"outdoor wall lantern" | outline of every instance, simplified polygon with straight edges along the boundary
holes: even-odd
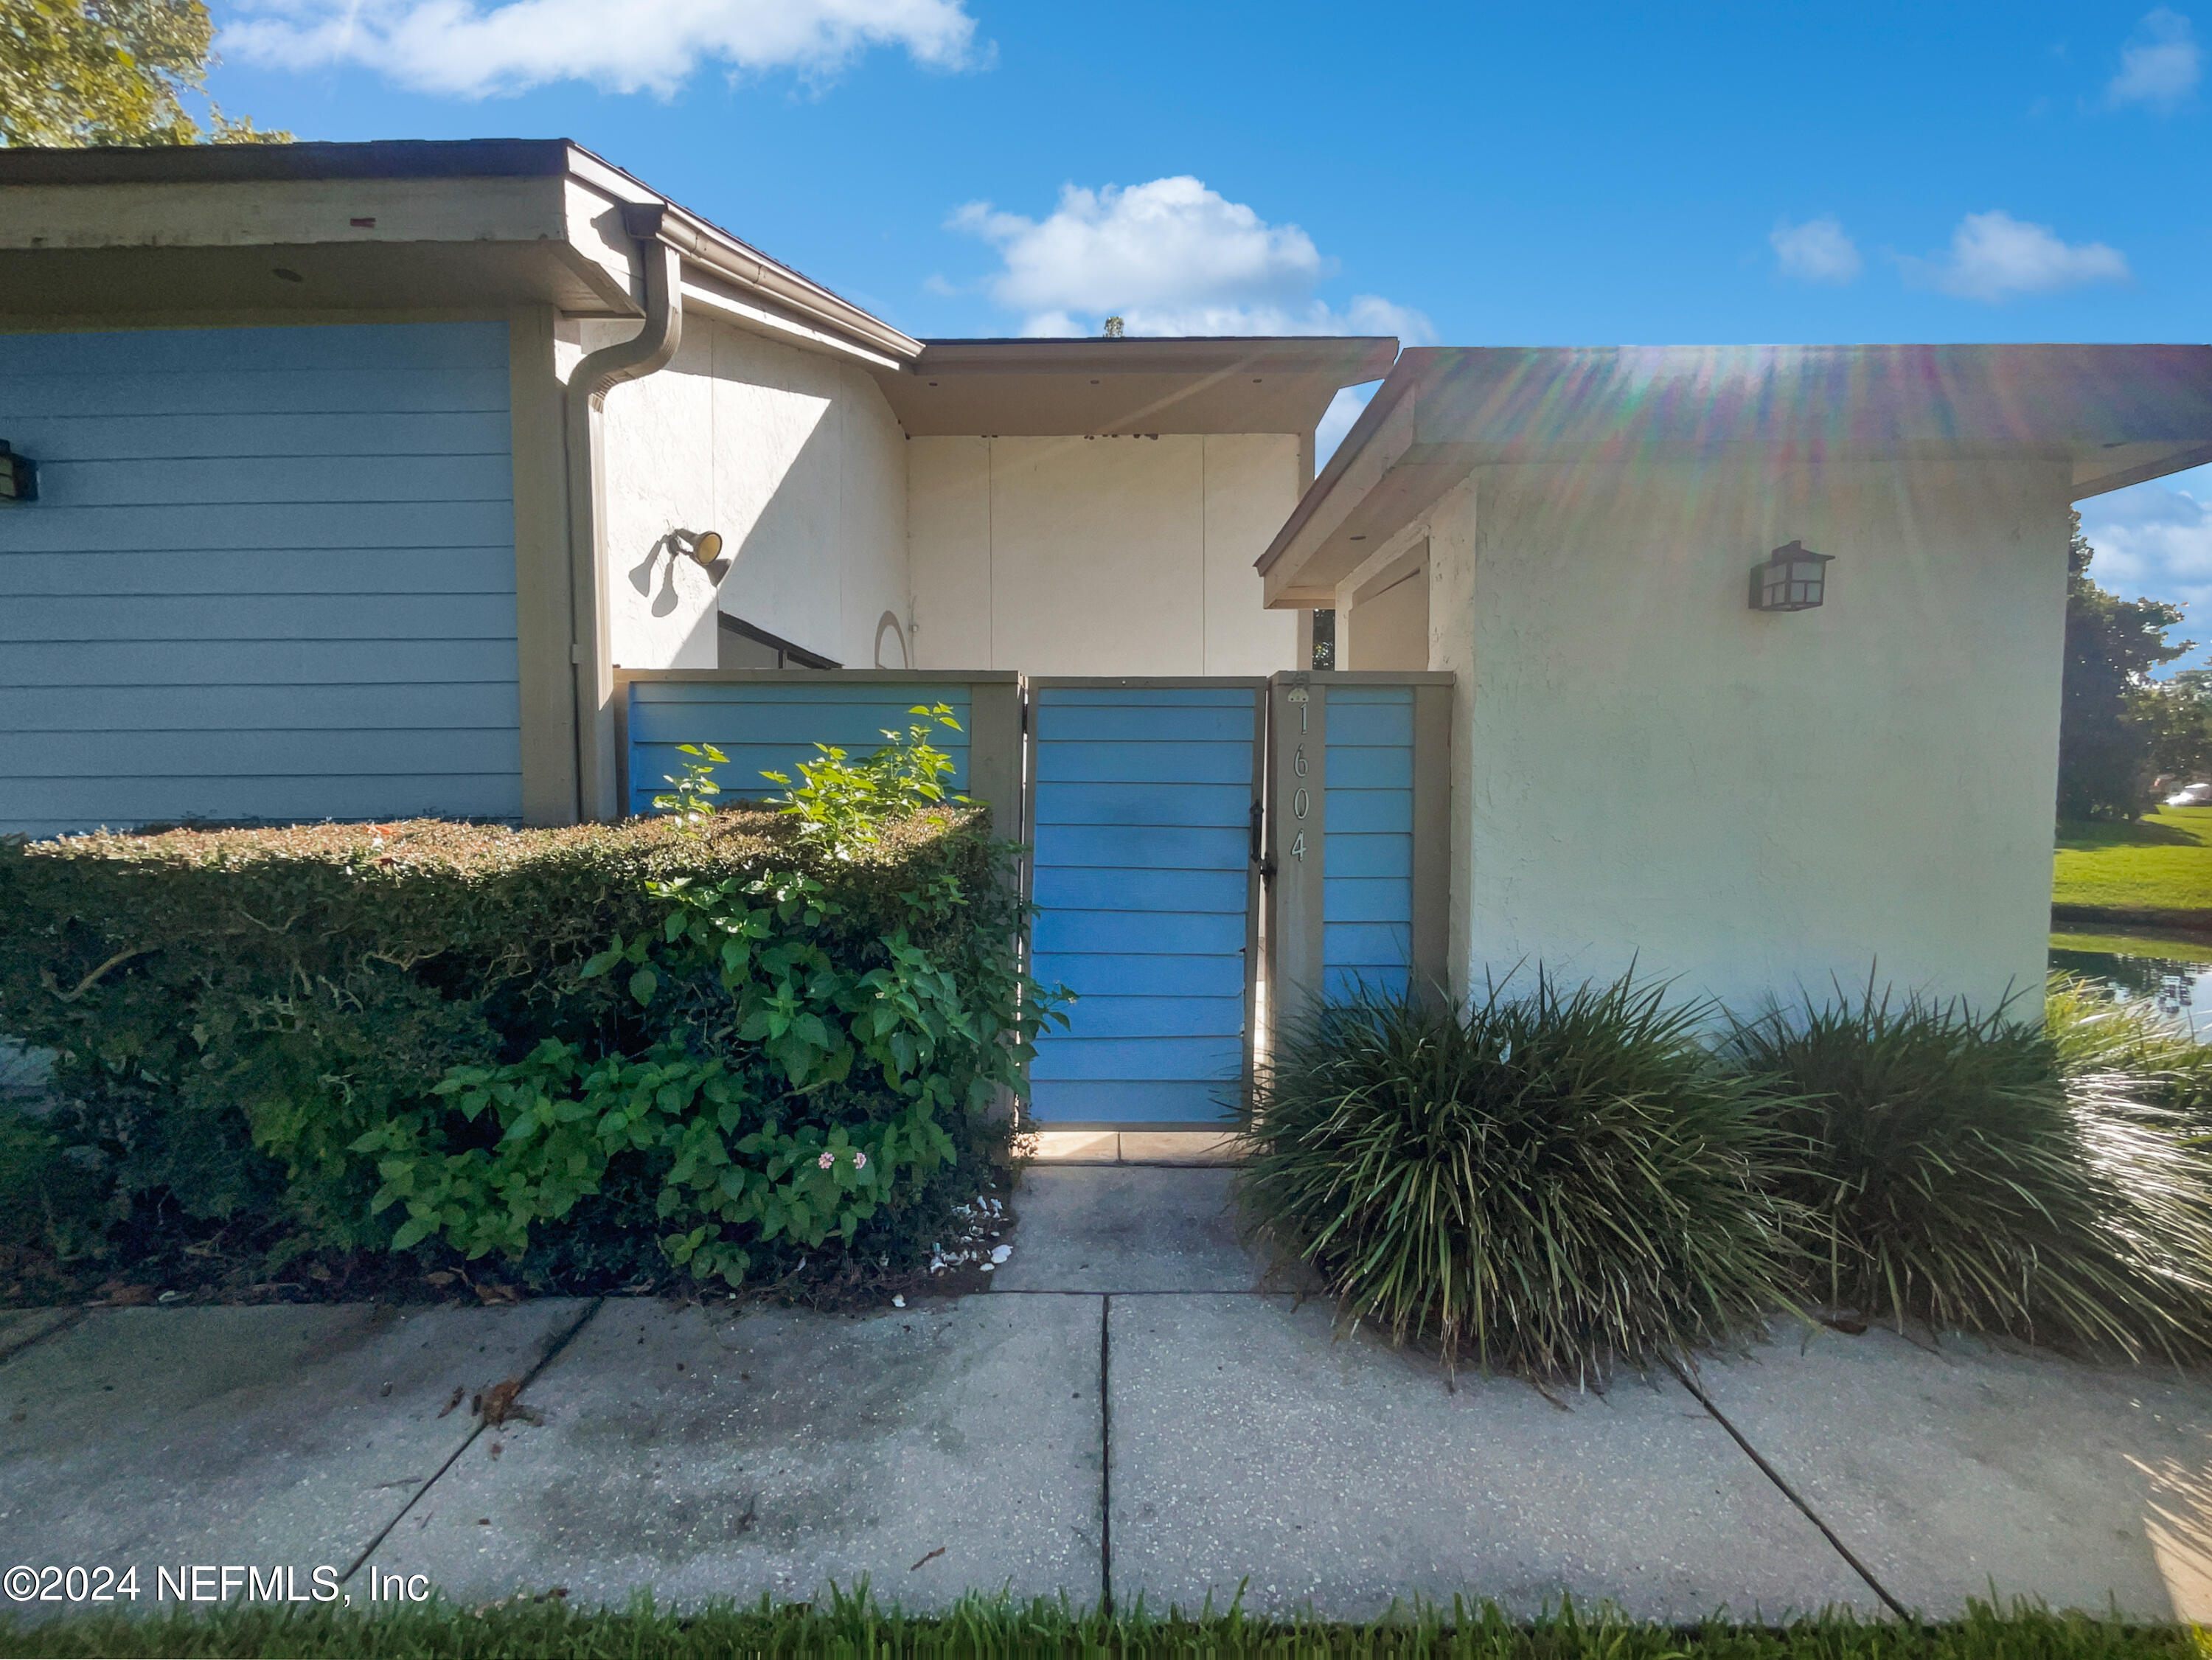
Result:
[[[710,567],[721,556],[723,538],[719,532],[710,530],[696,532],[678,530],[670,532],[670,541],[676,550],[684,554],[702,568]]]
[[[29,502],[36,500],[38,496],[36,465],[31,459],[15,453],[6,441],[0,441],[0,501]]]
[[[1750,605],[1754,611],[1775,612],[1795,611],[1818,607],[1824,603],[1825,567],[1833,556],[1810,551],[1796,539],[1773,550],[1767,559],[1751,569]]]

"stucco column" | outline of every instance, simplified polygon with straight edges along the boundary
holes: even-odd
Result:
[[[1473,832],[1476,784],[1473,760],[1475,735],[1474,586],[1477,545],[1476,475],[1471,475],[1441,499],[1431,512],[1429,526],[1429,667],[1454,673],[1450,752],[1451,842],[1449,858],[1448,960],[1452,996],[1463,1001],[1468,994],[1474,940],[1471,902],[1475,850]]]

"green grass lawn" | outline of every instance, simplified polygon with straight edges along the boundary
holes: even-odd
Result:
[[[2054,879],[2054,903],[2123,909],[2212,910],[2212,806],[2160,809],[2136,824],[2062,822],[2058,827]]]
[[[2053,951],[2115,954],[2122,956],[2197,964],[2212,964],[2212,941],[2201,933],[2128,931],[2110,933],[2083,928],[2054,927],[2049,940]]]
[[[1964,1618],[1923,1627],[1826,1614],[1778,1627],[1715,1622],[1684,1628],[1627,1620],[1600,1608],[1583,1608],[1526,1623],[1511,1620],[1491,1604],[1429,1607],[1375,1624],[1278,1623],[1219,1612],[1182,1619],[1103,1614],[1043,1603],[1024,1608],[975,1599],[936,1618],[902,1617],[860,1601],[823,1610],[726,1608],[684,1618],[645,1611],[585,1612],[522,1599],[476,1612],[435,1606],[384,1613],[234,1607],[143,1620],[116,1615],[70,1618],[28,1628],[0,1623],[6,1654],[21,1656],[344,1656],[389,1660],[713,1660],[732,1656],[973,1660],[1157,1657],[1213,1660],[2201,1660],[2207,1642],[2185,1626],[2137,1626],[2019,1606],[2003,1614],[1977,1606]]]

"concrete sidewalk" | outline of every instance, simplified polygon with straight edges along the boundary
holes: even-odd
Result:
[[[137,1566],[148,1609],[159,1566],[325,1567],[356,1601],[409,1578],[464,1602],[565,1586],[574,1602],[805,1596],[866,1577],[884,1600],[936,1608],[969,1589],[1186,1608],[1243,1593],[1248,1608],[1367,1616],[1407,1596],[1484,1595],[1524,1613],[1568,1592],[1652,1618],[1777,1617],[1832,1604],[1948,1614],[1990,1591],[2143,1618],[2212,1620],[2212,1379],[2090,1368],[1960,1341],[1930,1351],[1885,1334],[1787,1338],[1702,1369],[1699,1396],[1668,1374],[1556,1401],[1522,1383],[1462,1375],[1454,1393],[1432,1363],[1334,1329],[1325,1304],[1298,1301],[1243,1251],[1224,1209],[1229,1171],[1118,1162],[1033,1168],[1016,1198],[1022,1222],[992,1294],[854,1316],[720,1312],[622,1298],[493,1310],[151,1309],[0,1317],[0,1566]],[[512,1377],[530,1414],[488,1424],[466,1398]]]

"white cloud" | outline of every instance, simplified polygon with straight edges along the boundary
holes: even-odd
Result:
[[[2100,586],[2128,598],[2142,594],[2188,605],[2189,618],[2171,637],[2197,639],[2200,648],[2176,667],[2212,660],[2205,648],[2212,633],[2212,467],[2206,467],[2092,498],[2081,505],[2084,533],[2098,552],[2090,573]]]
[[[1054,212],[1037,221],[975,202],[957,210],[949,223],[998,247],[1004,265],[987,287],[998,303],[1024,314],[1022,333],[1042,336],[1093,335],[1105,315],[1120,315],[1131,335],[1388,333],[1417,343],[1434,337],[1425,315],[1374,295],[1355,295],[1340,312],[1315,293],[1335,269],[1297,225],[1270,225],[1247,204],[1231,202],[1194,177],[1181,174],[1131,186],[1064,187]]]
[[[240,58],[272,67],[301,70],[337,64],[360,64],[416,91],[468,97],[510,93],[552,82],[582,79],[616,92],[670,94],[703,63],[720,63],[738,74],[789,70],[811,76],[827,76],[873,47],[902,47],[918,62],[941,68],[960,67],[972,59],[975,24],[960,0],[511,0],[482,8],[471,0],[246,0],[256,11],[225,28],[220,45]]]
[[[1830,214],[1796,225],[1779,221],[1769,237],[1783,275],[1809,282],[1845,284],[1858,277],[1863,265],[1857,248],[1835,216]]]
[[[2131,275],[2124,254],[2100,242],[2067,244],[2049,228],[2017,220],[2002,210],[1967,214],[1954,230],[1948,254],[1925,260],[1901,259],[1906,276],[1960,297],[1995,303],[2021,294],[2051,291],[2100,282],[2125,282]]]
[[[2160,6],[2142,18],[2137,38],[2122,47],[2119,70],[2106,86],[2106,100],[2112,105],[2139,104],[2169,111],[2187,98],[2198,84],[2202,72],[2202,52],[2188,17]]]

